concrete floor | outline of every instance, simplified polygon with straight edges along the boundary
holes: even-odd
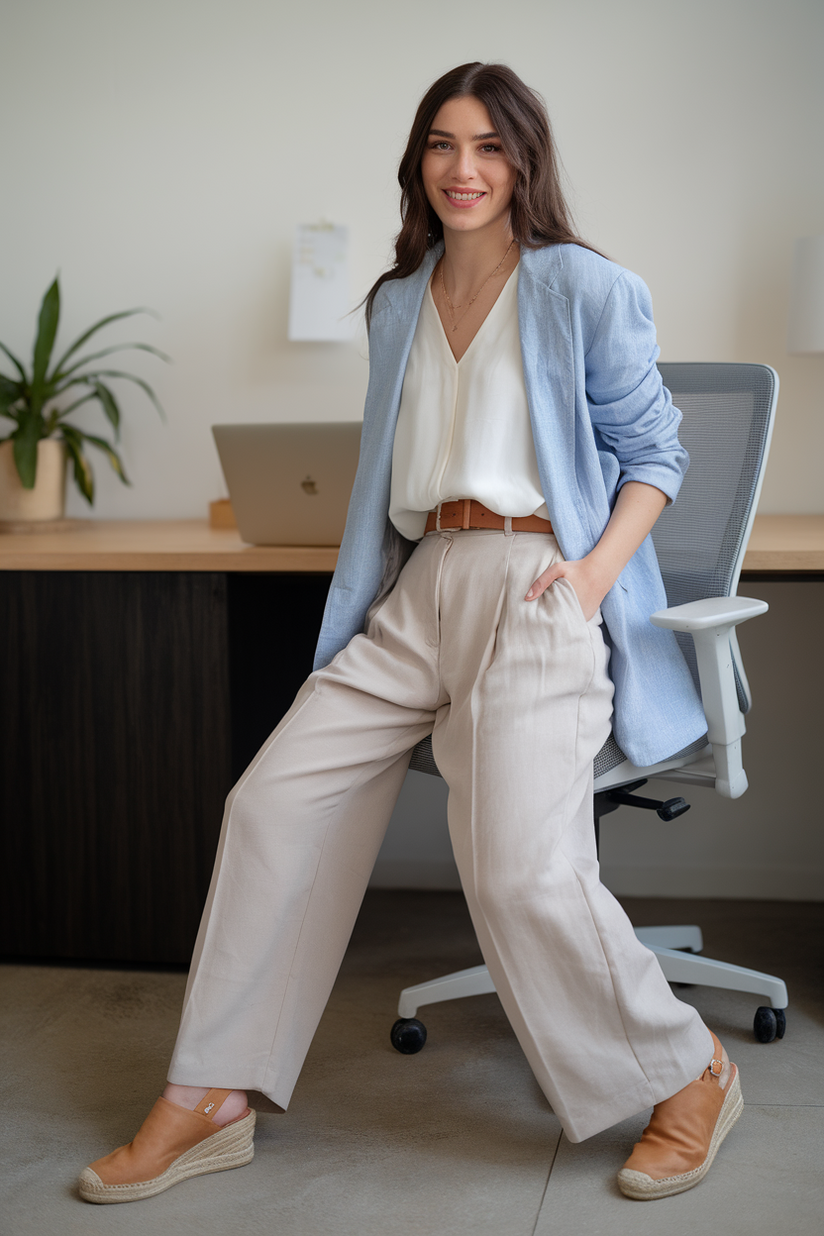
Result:
[[[350,949],[287,1115],[260,1115],[254,1162],[246,1168],[185,1182],[159,1197],[127,1206],[97,1208],[80,1202],[73,1183],[81,1166],[131,1137],[162,1087],[185,982],[182,972],[17,964],[0,965],[0,1024],[2,1028],[0,1233],[4,1236],[58,1236],[257,1233],[273,1236],[372,1236],[399,1229],[421,1236],[594,1236],[598,1233],[686,1236],[705,1229],[733,1236],[820,1234],[824,1225],[824,996],[821,983],[824,904],[726,901],[625,901],[635,924],[700,922],[707,954],[779,974],[787,981],[791,999],[785,1040],[762,1046],[751,1037],[754,997],[699,988],[679,989],[719,1034],[741,1070],[746,1108],[707,1179],[695,1190],[665,1201],[638,1204],[621,1197],[613,1178],[646,1120],[646,1113],[578,1146],[567,1142],[532,1077],[494,995],[432,1007],[425,1015],[430,1038],[422,1054],[402,1058],[387,1041],[401,987],[480,960],[460,893],[372,892],[367,897]]]

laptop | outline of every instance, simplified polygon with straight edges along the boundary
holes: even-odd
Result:
[[[250,544],[336,546],[341,543],[349,499],[357,466],[362,422],[301,423],[213,425],[212,430],[241,538]]]

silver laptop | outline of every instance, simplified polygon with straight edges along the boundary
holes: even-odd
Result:
[[[357,466],[361,429],[361,422],[303,423],[214,425],[212,429],[240,535],[244,541],[254,544],[338,546],[341,542],[349,499]]]

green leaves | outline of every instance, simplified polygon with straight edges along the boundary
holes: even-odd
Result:
[[[47,291],[42,302],[33,354],[32,389],[41,390],[45,383],[47,370],[56,337],[60,313],[60,297],[58,279],[56,278]]]
[[[1,374],[0,375],[0,415],[6,416],[12,419],[16,419],[14,413],[10,410],[19,399],[22,391],[21,383],[12,380]]]
[[[83,438],[105,454],[112,468],[116,473],[122,482],[127,485],[131,484],[126,475],[121,459],[109,442],[99,437],[87,434],[82,434]]]
[[[60,385],[67,378],[88,363],[114,353],[133,349],[146,351],[169,363],[171,362],[171,358],[160,350],[150,345],[139,343],[127,343],[106,348],[81,359],[67,369],[62,368],[64,358],[52,373],[50,381],[58,391],[65,388]]]
[[[157,397],[149,384],[142,379],[123,371],[106,369],[96,371],[96,375],[88,375],[96,377],[100,376],[117,377],[134,383],[140,387],[147,395],[157,410],[162,420],[166,420],[165,412]]]
[[[148,308],[136,308],[127,311],[123,311],[103,318],[81,335],[62,356],[55,366],[55,374],[59,373],[67,360],[95,333],[112,322],[142,313],[157,317],[158,315]],[[126,345],[130,346],[140,346],[138,345]]]
[[[92,505],[94,500],[94,480],[92,470],[82,450],[83,436],[81,432],[69,426],[65,425],[62,430],[62,436],[67,446],[69,456],[73,464],[73,474],[75,482],[84,498]]]
[[[12,362],[19,374],[23,384],[27,384],[27,376],[21,362],[16,357],[4,344],[0,343],[0,348]]]
[[[17,470],[24,488],[32,489],[35,483],[37,464],[37,446],[41,437],[40,428],[35,420],[29,418],[22,421],[11,436],[14,443],[13,453]]]
[[[115,433],[115,440],[119,439],[120,417],[119,407],[111,390],[99,381],[94,383],[94,394],[99,401],[107,418],[113,426]]]
[[[15,463],[23,485],[32,488],[36,479],[38,441],[59,430],[66,444],[74,469],[74,478],[83,496],[91,503],[94,496],[93,473],[84,452],[84,444],[89,443],[106,455],[113,469],[124,483],[129,483],[119,456],[110,442],[65,423],[65,418],[84,404],[96,400],[118,441],[122,419],[121,407],[108,379],[125,380],[139,387],[165,421],[165,412],[152,387],[142,378],[123,370],[86,368],[93,363],[116,352],[139,349],[169,363],[170,358],[154,346],[138,342],[110,346],[67,363],[94,334],[111,323],[142,313],[153,313],[147,309],[132,309],[105,316],[79,336],[48,372],[60,318],[60,298],[59,281],[56,277],[44,296],[40,310],[30,379],[20,360],[1,342],[0,348],[19,375],[14,378],[0,373],[0,415],[17,423],[13,433]],[[78,398],[62,409],[55,401],[72,387],[85,388]]]
[[[68,425],[61,425],[61,432],[63,439],[66,443],[69,455],[72,461],[74,478],[82,494],[91,505],[94,499],[94,479],[91,467],[83,449],[84,442],[90,443],[105,454],[114,470],[124,484],[130,484],[119,456],[112,446],[104,439],[86,433]]]

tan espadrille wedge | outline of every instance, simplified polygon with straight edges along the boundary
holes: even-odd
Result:
[[[256,1116],[251,1109],[222,1127],[214,1126],[214,1117],[232,1090],[211,1089],[192,1112],[161,1097],[157,1101],[133,1141],[85,1168],[79,1178],[80,1198],[93,1203],[122,1203],[151,1197],[192,1176],[234,1168],[250,1162],[254,1154],[253,1136]]]
[[[731,1063],[729,1076],[723,1089],[720,1082],[724,1064],[722,1046],[713,1033],[714,1058],[701,1076],[670,1098],[656,1105],[650,1122],[617,1178],[622,1194],[637,1200],[650,1200],[668,1197],[692,1188],[702,1180],[709,1170],[721,1144],[743,1111],[743,1100],[737,1066]]]

